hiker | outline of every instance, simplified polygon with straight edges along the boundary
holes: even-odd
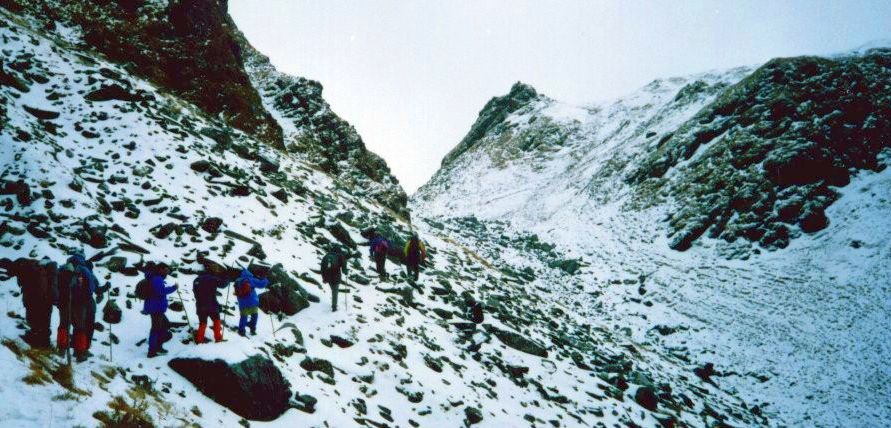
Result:
[[[339,288],[341,281],[341,273],[347,274],[347,256],[337,247],[335,247],[325,255],[321,261],[321,270],[323,282],[327,283],[331,289],[332,298],[331,307],[333,312],[337,312],[337,303]]]
[[[195,342],[199,344],[206,342],[205,334],[208,317],[213,321],[213,331],[215,342],[223,342],[222,326],[220,317],[221,307],[217,300],[217,289],[225,288],[235,279],[228,279],[225,274],[224,268],[216,263],[209,261],[204,261],[204,271],[196,277],[193,283],[193,291],[196,301],[196,310],[199,323],[198,328],[195,333]]]
[[[19,285],[22,290],[22,299],[25,310],[25,315],[29,330],[23,337],[26,343],[35,348],[50,348],[50,325],[53,304],[58,292],[57,279],[57,264],[45,256],[39,261],[32,259],[22,258],[12,261],[6,258],[0,260],[0,268],[4,269],[9,277],[16,277]]]
[[[417,281],[419,276],[419,266],[426,260],[426,248],[424,244],[418,237],[417,233],[413,233],[404,248],[404,258],[408,277],[413,281]]]
[[[152,358],[158,355],[162,355],[168,353],[162,346],[173,337],[169,329],[169,322],[165,314],[168,307],[167,295],[177,291],[178,285],[166,286],[165,280],[170,271],[169,267],[164,263],[156,263],[148,262],[144,268],[144,280],[137,285],[137,296],[144,299],[143,312],[151,317],[151,324],[148,341],[148,358]]]
[[[238,334],[245,337],[246,331],[246,327],[249,327],[252,335],[256,335],[256,328],[258,316],[258,312],[259,300],[255,289],[260,288],[265,288],[269,283],[268,279],[258,277],[247,268],[244,268],[234,285],[234,292],[238,300],[240,315]]]
[[[74,350],[78,362],[85,361],[88,356],[95,324],[96,302],[102,300],[102,294],[106,288],[99,288],[97,279],[92,271],[92,263],[85,258],[83,252],[76,249],[59,270],[58,279],[58,301],[60,316],[60,323],[57,333],[57,346],[60,353],[66,351],[70,345]],[[69,337],[69,328],[73,328],[72,335]],[[98,295],[98,300],[93,296]]]
[[[387,277],[386,267],[385,266],[390,244],[388,240],[381,235],[375,232],[373,238],[368,242],[370,254],[370,257],[375,261],[376,269],[381,281],[386,281]]]

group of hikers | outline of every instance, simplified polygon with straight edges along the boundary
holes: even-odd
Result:
[[[54,306],[58,308],[59,321],[56,333],[56,347],[61,355],[72,351],[78,362],[88,359],[96,318],[96,307],[110,287],[108,282],[102,287],[93,272],[93,264],[115,251],[101,252],[88,259],[81,250],[74,250],[61,267],[46,256],[39,260],[21,258],[14,260],[0,258],[0,279],[16,278],[21,289],[29,329],[22,338],[31,346],[37,348],[50,348],[51,315]],[[199,256],[203,269],[192,282],[198,323],[193,339],[197,344],[205,343],[208,321],[212,322],[213,337],[216,342],[223,341],[222,307],[218,301],[218,290],[231,286],[239,307],[240,317],[237,330],[239,335],[256,335],[260,301],[256,290],[268,287],[268,266],[252,263],[238,271]],[[151,323],[148,339],[148,358],[167,353],[163,345],[173,337],[166,314],[169,303],[168,295],[179,292],[178,285],[168,285],[167,280],[172,268],[166,263],[147,262],[137,265],[145,277],[136,284],[134,295],[143,301],[142,312],[150,317]],[[342,277],[347,271],[347,260],[353,256],[335,245],[321,259],[322,281],[329,285],[332,297],[331,310],[336,311]],[[402,255],[405,262],[408,278],[412,281],[417,281],[421,264],[426,260],[426,248],[416,233],[412,233],[404,246]],[[391,245],[385,237],[373,230],[369,232],[369,257],[374,260],[376,271],[382,282],[387,280],[386,261]]]

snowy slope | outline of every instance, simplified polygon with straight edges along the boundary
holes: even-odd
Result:
[[[859,69],[870,83],[854,94],[853,101],[883,97],[889,85],[886,50],[861,49],[834,57],[836,62],[810,58],[773,61],[757,73],[750,67],[680,78],[659,79],[619,101],[574,107],[536,93],[535,97],[518,96],[535,90],[519,83],[508,94],[489,103],[466,138],[443,164],[442,169],[411,198],[411,209],[427,230],[447,230],[459,236],[459,241],[499,263],[520,267],[515,274],[529,277],[545,298],[562,302],[590,321],[600,323],[640,344],[678,356],[693,368],[712,362],[720,375],[713,378],[720,388],[758,406],[777,425],[812,426],[881,426],[891,421],[889,407],[888,324],[891,295],[888,290],[891,221],[886,214],[890,197],[887,138],[871,166],[850,166],[850,182],[826,186],[834,197],[812,200],[825,207],[826,224],[816,232],[792,230],[783,250],[747,235],[738,240],[722,239],[723,223],[699,231],[687,252],[671,250],[700,216],[708,220],[710,205],[700,205],[689,183],[715,184],[705,198],[716,195],[727,158],[717,155],[754,128],[732,128],[680,156],[668,151],[710,126],[704,116],[755,85],[775,67],[826,66],[827,74],[796,83],[805,96],[857,81]],[[756,172],[748,178],[772,195],[813,195],[807,191],[825,184],[787,185],[785,193]],[[859,128],[804,114],[803,119],[824,125],[806,125],[842,137],[838,130]],[[635,181],[635,174],[668,158],[673,162],[659,177]],[[766,121],[763,140],[783,137],[781,121]],[[880,132],[887,132],[887,111],[878,107],[875,114]],[[843,97],[816,98],[809,105],[838,117],[822,105]],[[769,105],[771,97],[748,95],[753,106]],[[729,175],[724,185],[730,194],[741,190]],[[774,226],[769,215],[759,215],[757,225]],[[726,109],[716,123],[740,117]],[[490,105],[508,105],[506,114],[491,111]],[[527,100],[519,105],[504,100]]]
[[[8,314],[0,322],[0,367],[6,374],[0,385],[0,426],[96,426],[121,417],[138,417],[155,426],[231,426],[249,422],[208,398],[166,365],[173,358],[222,359],[232,364],[257,354],[272,361],[291,385],[293,407],[271,422],[249,421],[252,426],[455,426],[474,423],[484,426],[582,426],[764,424],[768,420],[749,411],[755,405],[694,377],[689,364],[664,350],[643,345],[541,293],[513,270],[496,268],[487,257],[457,243],[451,232],[431,230],[423,235],[430,249],[430,262],[411,301],[405,297],[406,280],[398,274],[387,284],[374,279],[365,257],[350,262],[348,308],[332,314],[328,307],[328,291],[314,271],[338,224],[358,243],[361,230],[374,225],[406,237],[410,225],[389,207],[368,196],[369,189],[334,172],[321,170],[303,154],[275,149],[153,83],[128,73],[126,68],[84,47],[79,31],[58,21],[49,30],[40,20],[0,9],[0,38],[4,52],[0,104],[0,178],[26,183],[31,204],[18,202],[15,195],[1,195],[0,257],[64,257],[68,248],[87,248],[87,255],[117,246],[125,267],[100,262],[95,272],[114,288],[109,297],[125,310],[120,325],[100,324],[92,345],[93,358],[67,373],[61,358],[29,349],[20,339],[24,311],[14,279],[0,284],[0,297]],[[198,252],[229,265],[244,264],[255,258],[283,266],[301,293],[314,302],[293,316],[262,314],[257,337],[241,338],[227,330],[227,342],[197,346],[187,342],[195,317],[191,288]],[[142,259],[176,263],[173,281],[182,287],[172,299],[183,303],[185,310],[167,314],[177,324],[168,356],[147,360],[143,341],[150,324],[132,290],[138,280],[132,266]],[[467,320],[468,298],[482,302],[484,322]],[[302,364],[307,356],[331,363],[330,373],[306,370]],[[218,231],[206,226],[210,217],[222,220]],[[272,115],[288,131],[285,115],[274,111]],[[228,302],[228,324],[234,320],[234,302]],[[316,398],[317,405],[306,408],[307,397]]]

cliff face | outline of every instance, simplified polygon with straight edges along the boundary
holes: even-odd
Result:
[[[362,139],[353,126],[334,113],[322,94],[323,87],[319,82],[282,73],[274,68],[268,58],[253,48],[239,32],[237,38],[245,59],[245,69],[260,94],[266,109],[271,112],[283,129],[287,150],[304,158],[340,180],[356,192],[380,203],[404,218],[408,218],[407,196],[383,159],[367,149]]]
[[[85,49],[95,49],[112,61],[123,65],[130,74],[146,79],[198,107],[209,116],[219,118],[225,125],[240,130],[277,149],[286,150],[301,156],[342,181],[344,185],[388,207],[401,216],[408,218],[407,196],[383,159],[368,150],[353,127],[334,113],[322,97],[320,83],[277,72],[266,58],[254,49],[237,28],[228,14],[226,0],[153,1],[149,0],[105,1],[8,0],[3,2],[2,7],[36,21],[47,30],[71,29],[78,34],[69,39]]]
[[[4,5],[7,9],[20,12],[42,21],[45,28],[54,28],[58,25],[70,26],[81,33],[86,48],[97,50],[113,61],[123,64],[132,74],[145,78],[194,104],[210,115],[220,117],[231,126],[244,131],[276,147],[283,147],[281,128],[265,110],[243,67],[242,50],[233,36],[235,27],[227,13],[227,2],[223,0],[195,0],[166,2],[134,0],[120,1],[102,1],[6,0]]]

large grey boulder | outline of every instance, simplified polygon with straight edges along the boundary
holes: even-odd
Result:
[[[201,392],[218,403],[228,408],[243,418],[251,420],[270,421],[275,420],[289,408],[292,394],[289,383],[278,368],[267,358],[257,355],[236,364],[231,365],[220,359],[210,361],[197,358],[174,358],[168,364],[171,368],[191,382]]]

